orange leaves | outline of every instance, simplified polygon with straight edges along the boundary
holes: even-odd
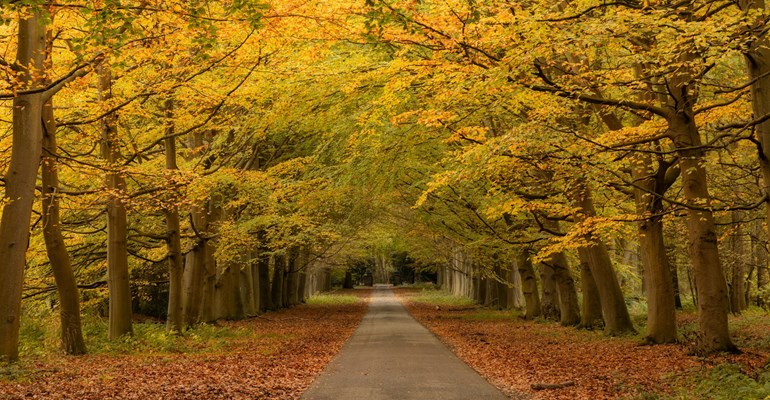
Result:
[[[411,314],[442,339],[461,358],[494,384],[516,399],[524,393],[534,399],[587,399],[610,398],[639,395],[646,392],[664,393],[670,390],[668,377],[699,365],[695,358],[686,355],[686,348],[676,345],[654,346],[638,346],[633,339],[607,338],[598,332],[582,331],[556,325],[525,321],[514,318],[469,318],[476,310],[438,309],[429,304],[408,302],[409,295],[401,293]],[[576,385],[559,389],[534,391],[530,385],[560,383],[572,380]]]

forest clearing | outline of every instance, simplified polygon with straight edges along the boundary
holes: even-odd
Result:
[[[414,347],[430,338],[392,299],[365,314],[356,297],[379,284],[427,290],[422,296],[398,289],[414,317],[495,385],[513,397],[766,398],[770,393],[767,353],[770,340],[770,9],[761,0],[537,0],[525,1],[475,0],[3,0],[0,4],[0,190],[0,386],[11,395],[125,397],[86,389],[81,372],[116,391],[122,379],[177,381],[186,388],[153,386],[159,396],[201,396],[194,383],[199,379],[219,397],[296,398],[326,363],[361,321],[379,339],[371,322],[378,313],[394,312]],[[284,345],[296,374],[264,360]],[[233,393],[210,380],[233,381]],[[202,377],[173,378],[185,370]],[[295,366],[296,359],[308,360],[310,367]]]

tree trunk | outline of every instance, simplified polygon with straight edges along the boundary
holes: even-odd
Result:
[[[285,267],[286,262],[285,260],[285,256],[281,255],[276,255],[274,258],[274,263],[272,287],[272,305],[274,309],[279,309],[284,307],[283,298]]]
[[[241,268],[239,281],[240,285],[241,301],[244,306],[244,312],[246,316],[255,315],[259,310],[258,292],[259,288],[258,277],[258,271],[256,262],[253,252],[245,252],[242,257],[243,267]]]
[[[85,354],[87,350],[82,333],[80,309],[80,296],[70,259],[61,230],[60,209],[58,194],[59,184],[57,167],[58,161],[58,153],[56,139],[57,127],[54,116],[52,100],[48,99],[42,108],[43,136],[42,175],[42,210],[43,233],[48,257],[55,280],[59,298],[62,348],[66,354],[75,355]],[[46,70],[50,69],[51,60],[52,40],[49,32],[47,44],[47,52]]]
[[[617,335],[629,333],[635,333],[620,286],[617,280],[610,256],[603,242],[599,239],[587,234],[585,238],[590,244],[585,248],[587,259],[590,265],[590,270],[594,279],[602,308],[602,313],[605,324],[605,332],[609,335]],[[567,193],[571,201],[579,210],[576,216],[577,221],[583,221],[596,215],[594,206],[589,189],[580,178],[575,184],[574,188]]]
[[[181,245],[180,220],[176,195],[169,199],[170,204],[167,204],[164,211],[166,219],[166,226],[167,259],[169,279],[169,289],[168,310],[166,330],[180,332],[184,329],[184,309],[182,297],[183,289],[183,262]],[[167,98],[164,103],[164,109],[166,121],[165,136],[164,142],[165,146],[166,168],[168,174],[173,174],[178,170],[177,161],[176,139],[173,135],[174,131],[173,112],[174,103],[172,98]],[[172,193],[176,193],[176,188],[169,187]],[[174,179],[170,180],[173,185]]]
[[[592,329],[604,325],[602,313],[601,303],[596,285],[591,271],[588,252],[584,247],[578,250],[580,262],[581,288],[583,299],[581,310],[581,318],[580,327],[586,329]]]
[[[665,251],[670,264],[670,271],[672,279],[672,285],[674,292],[674,303],[676,309],[681,310],[682,308],[681,292],[679,276],[678,265],[675,254],[675,251],[673,247],[667,245]]]
[[[553,272],[553,278],[556,284],[559,303],[559,307],[560,323],[565,326],[571,326],[580,324],[580,308],[573,276],[570,270],[566,255],[562,251],[551,255],[546,263],[550,266]],[[551,220],[547,220],[543,222],[547,228],[555,232],[560,231],[559,222]]]
[[[87,350],[82,333],[80,310],[80,294],[61,230],[59,199],[57,195],[59,184],[57,166],[56,123],[54,117],[52,101],[48,100],[44,106],[43,111],[44,134],[43,139],[42,180],[42,211],[43,233],[47,252],[58,291],[60,306],[61,334],[62,347],[66,354],[75,355],[85,354]]]
[[[217,317],[215,311],[215,307],[217,299],[217,281],[219,274],[219,267],[214,256],[217,244],[217,239],[212,238],[208,238],[203,242],[204,248],[202,260],[203,262],[201,269],[202,273],[202,280],[200,312],[200,320],[207,323],[212,323],[216,321]],[[207,226],[209,229],[208,235],[216,236],[218,223],[221,219],[223,210],[218,206],[214,200],[210,199],[207,203],[208,213]]]
[[[496,261],[495,270],[496,278],[496,282],[497,302],[500,309],[505,310],[510,309],[508,294],[509,288],[507,280],[508,271],[502,268],[499,261]]]
[[[766,247],[767,241],[756,236],[759,235],[753,235],[752,237],[753,247],[753,253],[755,257],[756,273],[756,282],[757,294],[755,302],[757,306],[763,306],[765,305],[760,294],[767,283],[767,266],[768,260]]]
[[[300,263],[298,267],[298,277],[297,300],[296,299],[297,304],[305,303],[306,295],[305,297],[307,279],[308,275],[307,273],[309,266],[310,252],[308,248],[303,248],[301,251],[301,258]]]
[[[646,275],[648,284],[647,340],[653,343],[672,343],[676,341],[677,331],[675,309],[675,295],[673,289],[671,270],[665,250],[662,217],[654,216],[639,223],[640,241],[644,255]]]
[[[205,266],[207,257],[206,252],[207,246],[205,237],[197,237],[194,247],[185,255],[183,307],[184,323],[188,328],[200,321],[201,317],[201,308],[205,270]],[[190,218],[196,234],[201,234],[207,231],[208,227],[206,213],[200,205],[194,205],[191,210]]]
[[[691,101],[687,95],[688,88],[683,84],[678,85],[674,81],[674,86],[683,96],[676,101],[682,109],[669,121],[669,134],[678,152],[682,174],[682,184],[685,200],[693,207],[687,210],[688,245],[693,267],[698,297],[700,340],[699,348],[704,352],[727,351],[735,351],[736,347],[731,340],[728,327],[729,300],[726,283],[720,263],[717,239],[712,211],[708,207],[711,200],[708,190],[704,151],[702,147],[701,139],[693,117]]]
[[[109,339],[113,340],[127,334],[132,334],[132,322],[131,295],[129,281],[127,239],[127,222],[126,209],[122,199],[126,192],[126,183],[119,166],[120,155],[117,134],[117,115],[113,113],[101,119],[101,155],[106,162],[108,170],[105,183],[108,192],[107,207],[107,261],[109,297]],[[106,104],[112,97],[112,78],[110,69],[106,60],[97,67],[98,75],[98,89],[100,101]]]
[[[205,271],[207,240],[205,236],[208,230],[207,200],[193,205],[190,210],[191,231],[195,236],[195,245],[185,256],[183,278],[183,293],[182,298],[184,323],[188,328],[201,321],[201,309]],[[194,151],[203,147],[203,140],[200,132],[188,135],[188,147]]]
[[[286,292],[286,306],[291,307],[295,306],[297,303],[299,283],[298,265],[301,261],[299,251],[298,249],[295,249],[290,252],[291,254],[289,258],[287,273]]]
[[[512,295],[512,307],[518,310],[526,308],[526,302],[522,289],[522,279],[520,274],[516,266],[515,261],[511,266],[511,281],[513,282]]]
[[[527,250],[520,250],[517,255],[517,261],[516,259],[517,268],[521,277],[522,286],[522,290],[525,300],[525,310],[524,319],[532,319],[541,315],[541,305],[536,276]]]
[[[652,343],[672,343],[676,341],[677,332],[675,310],[675,298],[670,265],[665,246],[663,228],[663,209],[662,198],[667,186],[665,182],[667,167],[660,165],[658,171],[654,170],[652,158],[647,155],[641,155],[636,157],[632,173],[635,184],[634,193],[637,211],[642,219],[638,224],[638,231],[644,269],[644,279],[647,284],[648,311],[647,316],[647,333],[646,340]]]
[[[761,34],[758,39],[751,44],[748,50],[744,53],[749,77],[753,115],[754,119],[764,118],[770,114],[770,41],[766,34]],[[766,120],[753,127],[759,140],[760,145],[758,151],[759,166],[762,179],[762,188],[766,196],[770,196],[770,120]],[[742,0],[737,3],[744,11],[758,10],[763,16],[767,8],[764,0]],[[765,208],[766,238],[770,230],[770,202],[765,202]],[[758,28],[763,30],[766,24],[764,20],[756,21]]]
[[[552,255],[548,263],[553,269],[559,303],[560,323],[565,326],[573,326],[580,324],[580,308],[576,290],[574,280],[570,271],[567,259],[563,252],[559,252]]]
[[[538,265],[540,273],[542,293],[541,302],[541,313],[544,318],[548,320],[556,321],[560,320],[560,312],[558,302],[559,301],[553,268],[550,266],[542,263]]]
[[[259,250],[258,259],[259,287],[259,296],[260,310],[264,311],[273,309],[270,288],[270,257],[264,248]]]
[[[28,247],[32,206],[35,198],[37,171],[40,164],[42,144],[42,119],[43,97],[39,94],[18,95],[13,101],[13,115],[11,158],[5,178],[5,204],[0,222],[0,258],[4,262],[0,270],[0,361],[14,361],[18,359],[18,352],[21,305],[21,296],[24,273],[26,251]],[[32,87],[39,81],[32,79],[36,74],[30,71],[43,71],[45,55],[45,29],[40,11],[34,11],[31,15],[19,22],[18,33],[17,64],[22,70],[19,76],[23,90]]]
[[[355,286],[353,284],[352,273],[350,270],[346,270],[345,273],[344,281],[343,286],[344,289],[351,289]]]
[[[733,314],[740,314],[746,307],[746,268],[746,258],[742,225],[742,213],[737,210],[732,210],[731,214],[733,225],[733,232],[730,236],[730,244],[732,255],[730,262],[731,266],[730,307]]]
[[[486,280],[487,287],[486,294],[485,306],[494,307],[499,306],[499,297],[497,281],[491,277]]]
[[[472,283],[472,294],[471,298],[475,304],[481,304],[480,291],[481,278],[479,276],[480,271],[475,270],[473,275],[471,279]]]

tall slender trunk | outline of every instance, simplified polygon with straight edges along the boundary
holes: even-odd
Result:
[[[208,323],[215,322],[217,317],[215,307],[217,298],[216,287],[219,267],[214,256],[216,251],[217,241],[215,238],[209,238],[204,241],[205,251],[203,252],[202,279],[202,289],[200,311],[200,320]],[[222,218],[223,209],[212,199],[207,202],[208,210],[208,222],[209,234],[216,234],[217,227]]]
[[[670,263],[670,271],[672,279],[672,283],[674,294],[674,300],[675,308],[681,310],[682,308],[681,291],[679,275],[679,269],[674,247],[667,244],[665,249],[667,257]]]
[[[746,307],[746,265],[745,258],[746,260],[742,223],[742,213],[737,210],[732,210],[731,215],[734,228],[729,240],[732,254],[730,262],[731,266],[730,299],[730,309],[735,314],[740,314]]]
[[[298,273],[298,265],[300,261],[299,249],[293,249],[290,253],[288,260],[288,264],[287,268],[286,277],[285,306],[292,307],[297,304],[297,291],[299,286]]]
[[[59,183],[57,165],[56,123],[54,117],[52,100],[45,102],[43,110],[43,125],[44,123],[42,170],[42,211],[43,233],[48,256],[56,283],[60,305],[61,334],[62,348],[66,354],[76,355],[85,354],[87,349],[83,338],[80,311],[80,294],[61,230],[60,209],[58,195]]]
[[[302,248],[300,254],[300,258],[298,268],[298,279],[297,298],[296,300],[297,304],[304,303],[306,298],[305,293],[306,288],[307,278],[308,263],[310,255],[308,248]]]
[[[43,131],[41,173],[43,234],[48,257],[55,280],[59,299],[61,330],[61,342],[62,348],[66,354],[75,355],[85,354],[87,350],[83,337],[80,310],[80,296],[70,258],[61,230],[60,207],[58,195],[59,187],[59,181],[57,168],[58,162],[58,153],[56,137],[57,129],[53,108],[53,99],[48,99],[45,103],[42,110]],[[50,30],[47,35],[46,52],[46,70],[50,70],[52,66],[52,57],[53,40]],[[50,84],[50,78],[46,77],[46,82]]]
[[[767,284],[767,268],[768,260],[766,246],[767,240],[759,237],[759,232],[762,228],[761,223],[755,223],[755,233],[752,237],[752,253],[754,257],[754,262],[756,270],[756,283],[757,295],[755,298],[754,303],[759,306],[763,306],[765,305],[760,294],[762,290]]]
[[[516,263],[515,262],[511,264],[510,270],[511,282],[513,283],[512,294],[512,307],[516,309],[521,309],[525,308],[526,304],[522,288],[522,281],[520,273],[516,267]]]
[[[112,340],[127,334],[132,334],[132,316],[128,264],[127,235],[127,222],[126,209],[121,198],[126,192],[125,178],[119,168],[120,155],[117,134],[117,117],[114,113],[102,118],[101,123],[101,155],[106,162],[108,171],[106,175],[105,186],[109,194],[107,201],[107,262],[109,297],[109,338]],[[112,78],[110,69],[106,60],[97,67],[98,75],[98,89],[100,102],[107,103],[112,97]]]
[[[516,262],[519,273],[521,277],[522,289],[525,300],[525,310],[524,319],[532,319],[541,315],[541,304],[535,272],[527,250],[523,249],[518,252]]]
[[[195,236],[195,243],[193,247],[185,256],[183,278],[183,291],[182,296],[183,318],[185,326],[189,327],[201,321],[201,307],[205,272],[207,241],[206,235],[208,231],[208,213],[206,209],[207,201],[202,201],[192,206],[190,210],[190,220],[192,232]],[[193,150],[200,149],[203,145],[203,140],[200,133],[193,133],[188,136],[188,147]]]
[[[23,283],[26,251],[28,247],[31,215],[38,168],[40,164],[43,132],[42,125],[43,94],[37,93],[16,96],[13,101],[13,112],[11,158],[5,178],[5,204],[0,222],[0,260],[4,260],[0,270],[0,360],[14,361],[18,359],[18,352],[21,306],[21,295]],[[36,9],[31,15],[19,22],[18,33],[17,65],[21,68],[19,76],[21,89],[27,89],[39,83],[33,71],[44,71],[46,36],[43,15]]]
[[[609,335],[616,335],[636,332],[630,318],[620,285],[616,277],[610,256],[604,243],[600,239],[589,236],[585,238],[591,244],[585,247],[585,254],[590,265],[590,269],[595,282],[602,308],[602,313],[605,324],[605,332]],[[579,222],[596,215],[596,213],[590,191],[583,180],[578,180],[568,194],[572,202],[579,210],[575,217]]]
[[[657,171],[652,168],[653,162],[650,156],[645,154],[636,157],[632,173],[635,183],[634,194],[638,214],[643,218],[638,224],[638,230],[647,287],[648,310],[647,317],[647,333],[646,340],[652,343],[671,343],[676,341],[677,332],[675,310],[675,297],[669,260],[666,251],[663,229],[663,208],[662,197],[668,186],[665,181],[667,168],[661,164]]]
[[[166,219],[166,227],[167,259],[169,279],[169,293],[167,322],[166,326],[167,330],[180,332],[184,327],[183,282],[183,262],[181,245],[180,220],[176,196],[172,196],[164,211]],[[166,122],[164,143],[165,147],[166,169],[168,174],[173,174],[178,170],[177,161],[176,139],[174,135],[174,99],[170,97],[164,101],[164,110]],[[176,188],[168,187],[172,193],[176,193]],[[174,180],[169,180],[173,184]]]
[[[202,237],[196,237],[194,246],[185,256],[185,265],[183,281],[184,286],[183,295],[183,317],[186,327],[190,327],[200,321],[204,273],[206,260],[206,239]],[[190,218],[196,234],[202,234],[207,231],[207,217],[205,212],[200,205],[194,205],[190,212]]]

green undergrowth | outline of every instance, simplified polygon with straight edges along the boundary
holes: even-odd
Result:
[[[182,333],[176,332],[167,332],[165,324],[157,321],[133,322],[134,334],[111,341],[107,339],[108,335],[108,322],[106,318],[85,314],[82,318],[83,334],[89,354],[123,355],[155,355],[189,353],[202,353],[225,352],[239,342],[253,340],[268,343],[288,339],[258,332],[246,324],[200,324]],[[61,354],[60,345],[60,324],[58,312],[40,308],[26,309],[21,321],[20,338],[20,358],[56,356]],[[348,293],[333,292],[316,295],[306,301],[309,305],[315,307],[335,306],[359,303],[360,297]],[[5,375],[13,375],[11,371]]]
[[[466,297],[456,296],[444,290],[430,289],[423,289],[423,290],[409,297],[410,300],[416,302],[442,306],[473,306],[474,302]]]
[[[672,396],[661,396],[660,399],[698,399],[731,400],[736,399],[755,400],[770,399],[770,371],[766,370],[755,379],[742,372],[739,366],[732,364],[721,364],[706,370],[696,371],[681,377],[677,378],[677,388]]]
[[[241,326],[209,324],[200,324],[183,333],[167,332],[165,324],[153,322],[133,323],[134,335],[125,336],[113,341],[108,340],[108,321],[104,318],[84,316],[83,323],[83,334],[89,354],[126,355],[153,355],[191,353],[209,353],[226,351],[236,342],[258,339],[262,341],[283,340],[283,337],[273,337],[256,332],[247,325]],[[22,320],[20,335],[20,358],[25,359],[31,357],[42,357],[60,355],[59,318],[54,312],[46,315],[25,316]]]
[[[355,304],[359,302],[360,298],[354,295],[331,292],[327,293],[323,293],[317,294],[313,296],[306,300],[306,304],[313,306],[344,305]]]
[[[403,288],[417,289],[432,290],[437,290],[435,284],[431,282],[419,282],[415,283],[406,283],[400,286]]]

